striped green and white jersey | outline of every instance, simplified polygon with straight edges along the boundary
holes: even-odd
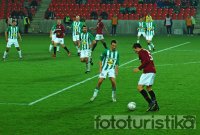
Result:
[[[90,45],[94,39],[94,37],[91,33],[87,32],[87,33],[82,32],[80,35],[80,38],[81,50],[88,50],[90,47]]]
[[[51,29],[52,33],[52,35],[56,35],[55,31],[56,29],[56,25],[57,24],[53,25]]]
[[[101,58],[102,64],[102,70],[104,70],[115,69],[116,65],[119,65],[119,55],[118,51],[113,51],[106,49],[108,50],[105,50],[102,54],[100,60]]]
[[[154,34],[154,32],[155,26],[153,22],[146,22],[146,35],[149,36],[153,36]]]
[[[145,22],[138,22],[138,32],[145,32],[146,24]]]
[[[78,21],[80,22],[74,21],[72,24],[72,35],[74,36],[78,34],[79,33],[81,33],[82,26],[82,22]]]
[[[8,34],[8,38],[11,39],[17,39],[18,38],[19,28],[18,26],[9,26],[6,31]]]

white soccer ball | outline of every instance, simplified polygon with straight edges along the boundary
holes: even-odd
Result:
[[[136,109],[136,103],[134,102],[129,102],[127,106],[129,110],[133,111],[134,110]]]

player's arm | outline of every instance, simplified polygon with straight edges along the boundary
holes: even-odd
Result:
[[[61,30],[64,36],[65,36],[65,28],[62,24]]]
[[[99,68],[100,74],[102,71],[102,62],[106,56],[106,49],[101,55],[100,57]]]
[[[22,38],[20,33],[18,31],[18,36],[20,40],[21,42],[22,40]]]
[[[53,34],[52,30],[50,30],[50,38],[52,38],[52,34]]]
[[[142,56],[140,57],[142,62],[141,65],[137,68],[140,70],[144,69],[150,62],[151,61],[149,55],[147,51],[144,55],[140,55]]]
[[[118,54],[116,63],[115,70],[115,74],[118,75],[118,71],[119,63],[119,54]]]
[[[92,48],[96,42],[95,38],[94,37],[90,32],[89,34],[89,38],[91,41],[90,48]]]
[[[9,28],[7,28],[7,30],[5,32],[5,37],[7,43],[8,41],[8,32]]]
[[[79,34],[79,42],[77,42],[78,48],[80,48],[81,42],[81,34]]]
[[[107,34],[109,34],[109,33],[105,25],[103,25],[103,27]]]

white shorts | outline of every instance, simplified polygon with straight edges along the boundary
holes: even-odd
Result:
[[[89,50],[81,50],[80,57],[81,58],[87,58],[91,56],[91,50],[87,49]]]
[[[136,36],[140,37],[142,34],[145,38],[146,36],[145,32],[138,32],[138,35]]]
[[[14,47],[19,47],[18,40],[16,39],[8,39],[7,46],[5,47],[10,48],[11,48],[12,45],[16,46]]]
[[[146,40],[152,41],[153,37],[153,35],[149,36],[146,35]]]
[[[54,42],[56,38],[56,35],[52,35],[52,37],[51,41],[53,41]]]
[[[99,78],[106,78],[108,74],[109,79],[110,78],[115,78],[115,70],[113,69],[109,69],[111,70],[104,70],[99,74]]]
[[[104,38],[103,34],[98,34],[95,36],[95,40],[103,40]]]
[[[155,73],[143,73],[140,78],[139,83],[138,81],[138,85],[148,86],[153,85],[155,76]]]
[[[54,41],[56,44],[64,44],[64,38],[58,38],[56,37]]]
[[[79,35],[73,35],[73,37],[72,37],[74,42],[75,42],[80,40]]]

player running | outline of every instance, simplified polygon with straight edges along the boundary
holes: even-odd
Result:
[[[85,25],[83,25],[83,31],[80,35],[80,41],[78,46],[81,50],[80,54],[80,58],[81,62],[87,63],[86,64],[86,72],[84,73],[88,73],[90,72],[90,68],[91,54],[91,48],[95,42],[93,35],[87,31],[87,26]]]
[[[57,20],[57,23],[56,28],[54,33],[56,33],[56,37],[54,41],[54,55],[53,53],[52,57],[56,57],[56,52],[58,43],[59,44],[61,44],[62,48],[64,48],[67,52],[69,57],[71,54],[68,49],[64,44],[65,29],[63,25],[61,24],[61,20]]]
[[[140,19],[138,23],[138,29],[137,27],[138,33],[137,38],[138,36],[137,43],[139,43],[141,35],[145,38],[146,36],[145,31],[146,27],[146,23],[144,22],[143,17],[140,17]]]
[[[139,58],[141,61],[141,65],[133,70],[135,73],[141,71],[139,70],[143,70],[143,73],[140,78],[138,84],[137,88],[144,98],[148,103],[149,105],[149,109],[148,107],[147,111],[158,111],[159,109],[159,107],[157,103],[155,94],[152,89],[152,85],[153,85],[156,72],[155,66],[154,65],[153,58],[150,53],[150,52],[142,48],[140,44],[139,43],[135,43],[133,46],[133,50],[138,54]],[[148,93],[143,89],[145,85],[148,92]],[[148,94],[149,93],[151,100],[148,95]]]
[[[155,33],[154,31],[155,27],[155,25],[152,19],[150,18],[149,17],[146,21],[146,38],[148,45],[149,51],[152,51],[153,50],[154,52],[155,48],[152,42],[153,37]]]
[[[20,60],[21,58],[22,60],[22,55],[20,47],[18,41],[18,36],[21,42],[22,40],[21,36],[19,32],[19,27],[15,25],[18,23],[14,20],[13,19],[12,24],[11,26],[8,26],[7,30],[5,32],[5,37],[7,44],[6,49],[3,55],[3,58],[4,62],[12,45],[14,45],[18,52]]]
[[[102,23],[102,18],[100,17],[99,16],[96,28],[92,28],[90,29],[95,29],[96,31],[96,37],[95,38],[96,42],[92,48],[92,50],[93,52],[96,47],[98,42],[98,41],[102,41],[101,42],[106,50],[107,48],[107,46],[105,40],[104,42],[103,29],[105,29],[108,34],[108,31],[104,25],[103,21]]]
[[[77,50],[78,57],[80,55],[80,51],[81,51],[79,47],[78,46],[79,43],[80,45],[79,41],[80,43],[80,39],[79,35],[80,35],[83,24],[82,23],[80,20],[80,16],[76,16],[75,21],[74,20],[71,27],[68,26],[67,28],[71,28],[72,30],[72,39]]]
[[[51,52],[53,48],[54,42],[56,38],[56,33],[55,32],[56,28],[56,24],[54,25],[53,25],[50,31],[51,44],[50,44],[49,48],[49,52]],[[57,48],[57,52],[59,52],[60,47],[58,44]]]
[[[112,85],[112,101],[115,102],[116,102],[116,84],[115,77],[118,73],[119,58],[119,54],[117,50],[116,49],[117,44],[116,40],[112,40],[111,43],[110,49],[106,49],[102,54],[100,60],[100,70],[99,79],[96,87],[93,94],[92,99],[91,97],[90,101],[94,101],[97,96],[98,93],[100,89],[100,87],[102,83],[107,76],[109,77]]]

